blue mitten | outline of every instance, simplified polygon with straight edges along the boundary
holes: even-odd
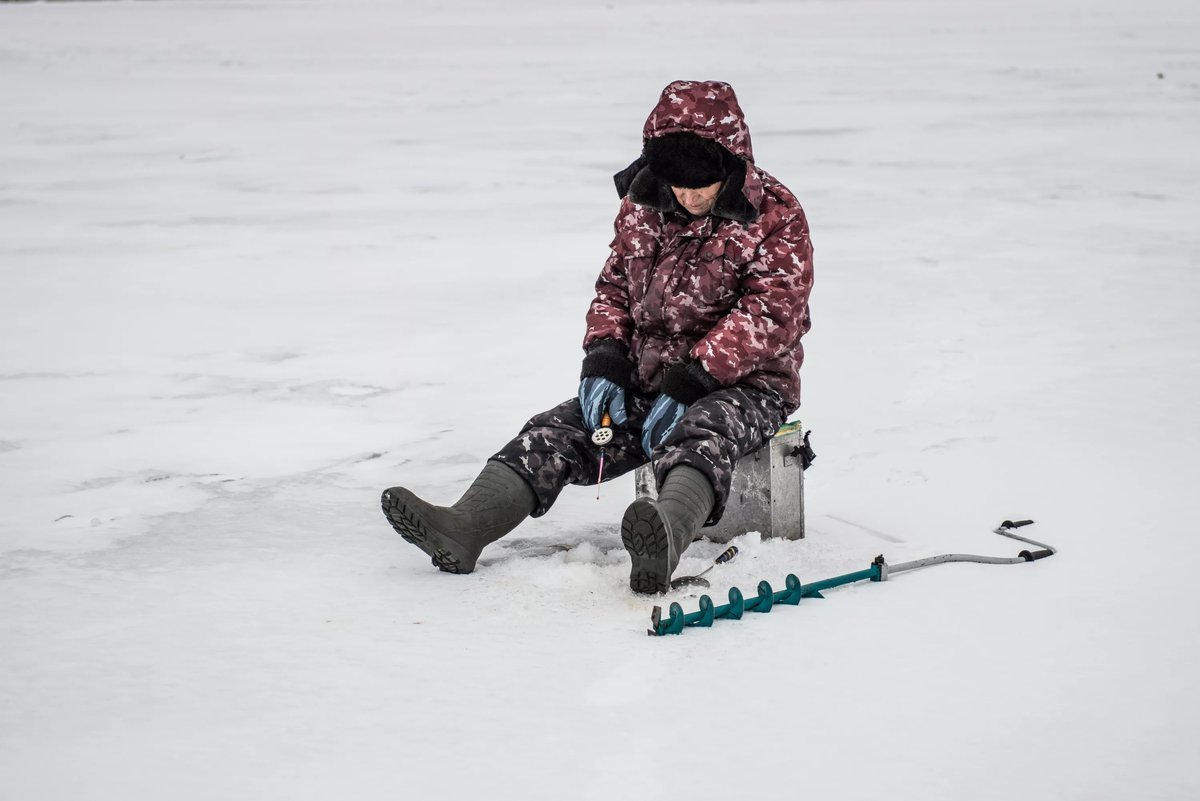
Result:
[[[687,408],[687,405],[665,394],[661,394],[654,402],[643,424],[642,431],[642,447],[648,458],[651,454],[654,448],[661,444],[682,418]]]
[[[691,359],[686,359],[666,369],[661,388],[662,392],[654,403],[643,425],[642,446],[647,457],[664,441],[681,419],[689,406],[720,387],[719,382],[703,368],[699,362]]]
[[[609,412],[613,422],[623,426],[627,421],[627,414],[625,406],[625,390],[614,382],[601,376],[590,376],[582,379],[579,386],[579,400],[585,424],[589,432],[593,431],[600,426],[605,411]]]
[[[627,422],[625,391],[631,384],[633,366],[629,360],[628,347],[613,339],[603,339],[595,342],[587,349],[582,368],[578,396],[586,428],[591,433],[600,426],[606,410],[616,424],[622,425]]]

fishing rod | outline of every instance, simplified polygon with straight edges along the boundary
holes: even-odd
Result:
[[[685,586],[699,586],[706,587],[710,586],[710,582],[702,577],[719,565],[732,561],[739,553],[738,547],[731,545],[719,555],[713,561],[706,569],[695,575],[676,578],[670,582],[671,589],[678,589]]]
[[[600,485],[602,481],[606,455],[606,446],[613,440],[612,420],[609,412],[605,411],[600,426],[593,433],[591,437],[592,442],[599,447],[599,461],[597,481],[597,500],[600,500]]]

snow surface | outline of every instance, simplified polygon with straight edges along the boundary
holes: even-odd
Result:
[[[0,4],[0,797],[7,799],[629,798],[1197,799],[1200,729],[1197,498],[1200,392],[1200,9],[1193,0],[799,2],[222,2]],[[821,456],[807,478],[808,540],[785,543],[745,536],[743,557],[714,571],[714,595],[795,572],[806,580],[952,550],[1010,555],[1019,548],[988,533],[1003,518],[1031,517],[1060,556],[1025,566],[950,565],[830,592],[828,599],[668,638],[645,637],[651,601],[631,596],[616,527],[633,480],[566,492],[555,510],[488,550],[476,575],[444,576],[379,516],[378,491],[396,483],[449,503],[528,416],[574,393],[583,316],[617,208],[609,176],[637,155],[641,123],[663,85],[680,77],[730,80],[748,114],[759,162],[796,191],[810,215],[818,262],[802,417]],[[683,565],[697,570],[721,548],[698,543]],[[551,556],[520,555],[524,546],[567,545]]]

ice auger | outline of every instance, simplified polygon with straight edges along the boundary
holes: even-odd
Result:
[[[972,562],[990,564],[1017,564],[1034,561],[1054,555],[1058,551],[1053,547],[1016,534],[1016,529],[1032,524],[1033,520],[1005,521],[994,529],[994,533],[1038,547],[1036,551],[1023,550],[1015,557],[995,557],[965,554],[945,554],[889,566],[883,556],[877,556],[867,569],[803,585],[794,574],[786,575],[784,590],[775,591],[767,581],[759,581],[756,596],[747,599],[736,586],[728,590],[729,603],[717,607],[708,595],[700,595],[698,612],[686,613],[678,602],[670,604],[667,618],[663,620],[661,606],[654,606],[651,615],[652,627],[646,632],[652,636],[681,633],[685,627],[710,627],[717,619],[738,620],[747,612],[768,613],[777,605],[798,605],[802,598],[823,598],[822,590],[865,580],[875,582],[886,581],[891,575],[934,565],[952,562]]]

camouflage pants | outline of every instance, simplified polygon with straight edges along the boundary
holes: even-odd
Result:
[[[785,420],[787,412],[781,399],[773,394],[740,385],[715,391],[690,406],[680,422],[652,454],[656,481],[660,487],[670,469],[685,464],[704,472],[714,487],[716,502],[706,525],[716,524],[724,512],[736,460],[765,446]],[[541,516],[549,510],[566,484],[595,485],[599,466],[599,448],[593,444],[583,421],[578,398],[573,398],[528,420],[519,435],[492,457],[518,472],[532,486],[538,502],[532,516]],[[630,391],[626,396],[628,424],[613,427],[614,437],[606,448],[604,479],[614,478],[650,461],[641,448],[641,426],[654,400]]]

